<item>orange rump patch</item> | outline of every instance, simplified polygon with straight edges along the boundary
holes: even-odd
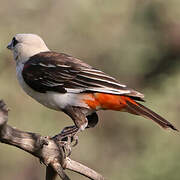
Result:
[[[89,97],[84,99],[85,102],[90,108],[98,110],[99,109],[107,109],[112,110],[123,111],[127,105],[127,103],[125,102],[130,101],[132,103],[137,105],[137,104],[134,100],[129,97],[119,95],[115,95],[102,93],[94,93],[86,95]]]

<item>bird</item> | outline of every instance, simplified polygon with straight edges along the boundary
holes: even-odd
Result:
[[[160,126],[165,129],[169,128],[178,132],[178,129],[168,121],[142,104],[145,100],[143,94],[121,83],[113,77],[96,68],[93,67],[79,59],[69,55],[52,51],[48,48],[40,36],[33,34],[16,34],[8,45],[7,48],[13,52],[13,56],[16,63],[16,72],[19,83],[25,92],[34,99],[43,105],[49,108],[57,111],[61,111],[68,115],[73,121],[75,125],[64,128],[63,132],[65,136],[73,136],[86,128],[91,128],[97,125],[99,119],[98,116],[97,111],[102,110],[111,110],[131,113],[132,114],[141,116],[146,118],[152,120]]]

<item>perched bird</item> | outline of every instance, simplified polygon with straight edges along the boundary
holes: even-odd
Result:
[[[143,101],[144,95],[120,83],[114,78],[97,69],[94,68],[80,60],[71,56],[61,53],[54,52],[48,49],[48,48],[44,42],[38,35],[32,34],[18,34],[13,37],[12,41],[8,44],[7,48],[12,50],[16,66],[17,77],[20,84],[26,93],[40,103],[49,108],[66,113],[73,120],[75,125],[70,128],[65,132],[67,136],[71,136],[74,132],[78,132],[88,127],[94,127],[98,121],[98,116],[96,111],[101,110],[113,110],[127,112],[132,114],[139,115],[152,120],[164,128],[170,128],[174,130],[178,130],[173,125],[162,117],[138,102],[139,101]]]

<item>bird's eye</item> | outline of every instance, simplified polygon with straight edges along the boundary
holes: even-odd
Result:
[[[18,42],[15,37],[12,39],[12,44],[14,48]]]

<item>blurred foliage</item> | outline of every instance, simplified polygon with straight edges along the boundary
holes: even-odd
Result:
[[[14,126],[21,129],[34,132],[38,132],[44,135],[52,135],[59,132],[64,126],[71,125],[72,121],[68,117],[62,113],[49,110],[36,102],[26,95],[19,86],[15,74],[15,64],[13,60],[12,55],[5,47],[16,33],[32,33],[39,34],[45,41],[50,49],[61,52],[67,53],[79,58],[96,67],[114,76],[122,82],[144,93],[147,101],[146,105],[170,120],[179,128],[180,126],[179,117],[180,99],[180,83],[179,79],[180,73],[180,21],[180,0],[132,0],[122,0],[118,1],[112,0],[40,0],[22,1],[24,0],[5,1],[1,0],[0,15],[0,81],[1,86],[0,91],[0,95],[6,102],[11,110],[9,114],[9,123]],[[100,118],[101,119],[96,128],[87,130],[79,135],[80,141],[78,146],[74,148],[72,158],[81,162],[93,168],[101,173],[109,179],[141,180],[179,180],[180,176],[180,172],[179,151],[180,147],[179,134],[163,130],[159,128],[152,122],[137,116],[118,112],[107,112],[99,112]],[[35,158],[20,150],[6,145],[0,144],[0,180],[8,180],[16,178],[20,180],[37,180],[44,179],[45,170]],[[80,179],[79,175],[70,172],[71,179]]]

